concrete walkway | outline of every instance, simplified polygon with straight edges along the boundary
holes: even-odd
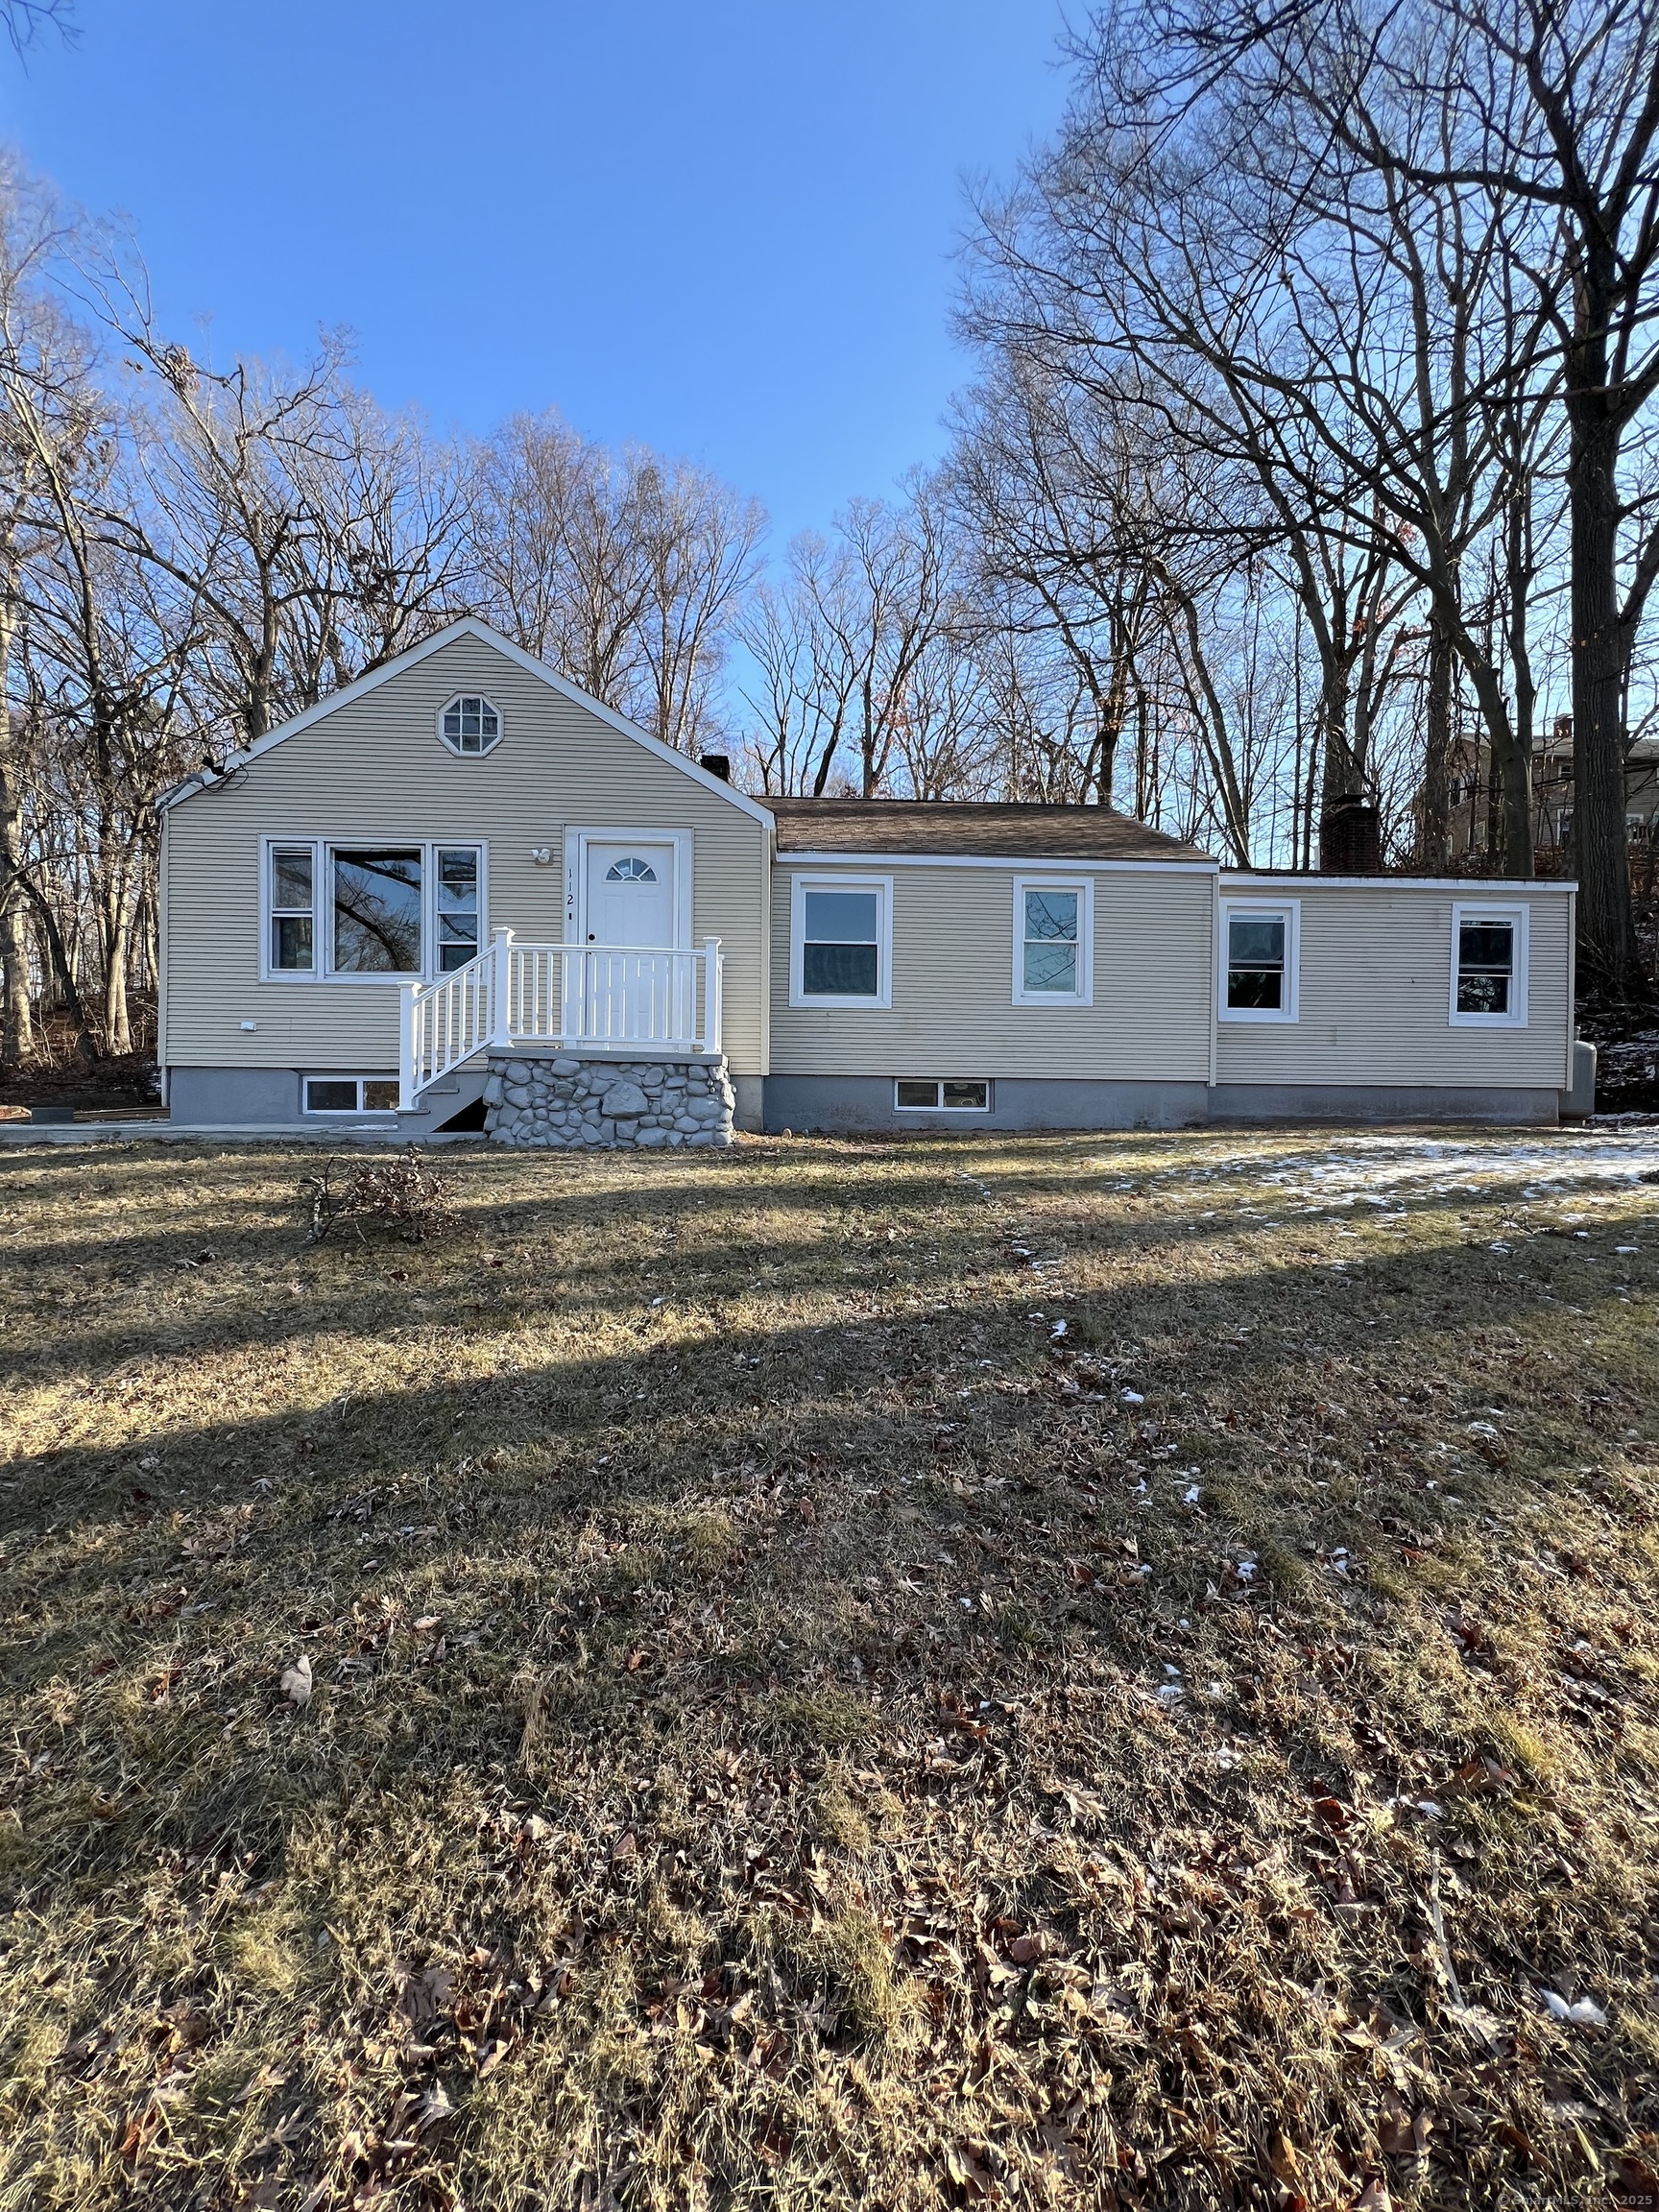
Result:
[[[277,1143],[330,1148],[356,1145],[405,1147],[412,1140],[422,1146],[487,1142],[481,1132],[421,1133],[415,1140],[400,1130],[356,1127],[316,1129],[293,1125],[210,1125],[176,1124],[160,1117],[151,1119],[88,1120],[64,1123],[0,1120],[0,1149],[36,1145],[82,1145],[110,1143],[222,1142]]]

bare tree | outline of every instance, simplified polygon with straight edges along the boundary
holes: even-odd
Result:
[[[759,693],[744,694],[763,724],[752,747],[767,788],[802,788],[819,796],[842,783],[861,797],[878,796],[900,767],[932,787],[968,756],[974,688],[966,667],[954,665],[953,625],[958,618],[947,512],[938,487],[919,473],[908,480],[898,502],[856,499],[837,517],[831,541],[805,533],[790,546],[783,587],[762,593],[742,632],[763,678]]]
[[[167,580],[201,634],[200,686],[231,744],[251,743],[333,687],[385,661],[449,619],[462,600],[461,482],[447,454],[429,445],[414,421],[387,417],[346,380],[344,344],[333,340],[298,373],[250,361],[219,373],[141,325],[125,335],[150,376],[134,414],[134,466],[126,501],[108,503],[97,519],[104,542]]]
[[[755,579],[765,517],[759,507],[687,462],[666,460],[636,446],[617,454],[583,440],[555,415],[515,417],[474,454],[470,558],[477,604],[498,626],[595,695],[683,751],[695,752],[718,728],[715,693],[728,634]]]
[[[37,41],[48,28],[55,28],[65,44],[72,44],[79,35],[74,23],[74,0],[0,0],[0,26],[15,56],[22,60],[28,48]]]
[[[1242,524],[1286,565],[1320,658],[1318,714],[1327,799],[1359,791],[1366,781],[1353,686],[1383,614],[1397,621],[1422,593],[1438,636],[1470,675],[1504,786],[1507,857],[1523,873],[1531,863],[1527,755],[1513,727],[1503,669],[1463,602],[1464,568],[1510,505],[1511,469],[1536,468],[1549,382],[1537,373],[1548,331],[1540,310],[1519,318],[1503,287],[1509,236],[1478,190],[1430,192],[1401,167],[1362,161],[1292,101],[1238,107],[1231,81],[1169,85],[1143,64],[1160,38],[1160,18],[1118,11],[1083,51],[1083,84],[1059,144],[985,225],[992,278],[973,303],[969,323],[981,336],[1046,357],[1103,412],[1139,408],[1160,435],[1256,478]],[[1448,117],[1418,103],[1409,128],[1431,138]],[[1214,534],[1238,530],[1234,516],[1217,510],[1197,523]]]
[[[1623,444],[1659,387],[1654,289],[1659,276],[1659,12],[1649,0],[1419,0],[1394,10],[1364,0],[1300,0],[1267,14],[1231,0],[1156,0],[1143,24],[1162,65],[1166,105],[1203,104],[1224,84],[1234,112],[1258,117],[1294,104],[1317,117],[1331,147],[1426,194],[1481,193],[1510,236],[1515,270],[1548,323],[1568,428],[1575,843],[1581,966],[1605,991],[1619,995],[1638,985],[1624,819],[1625,692],[1637,631],[1659,563],[1651,516],[1633,544],[1620,478]],[[1414,133],[1400,124],[1429,112],[1448,119],[1438,132]]]

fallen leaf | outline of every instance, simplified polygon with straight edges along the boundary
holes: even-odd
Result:
[[[313,1692],[312,1663],[309,1655],[302,1654],[283,1671],[280,1682],[281,1694],[301,1709],[310,1702]]]
[[[1608,2204],[1616,2212],[1655,2212],[1659,2205],[1659,2177],[1643,2160],[1626,2153],[1618,2160],[1608,2185]]]
[[[1028,1965],[1060,1953],[1065,1947],[1062,1938],[1051,1930],[1039,1930],[1017,1936],[1006,1945],[1006,1956],[1016,1965]]]

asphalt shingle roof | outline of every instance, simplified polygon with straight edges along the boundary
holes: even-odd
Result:
[[[1102,859],[1204,861],[1211,856],[1131,817],[1095,805],[765,797],[761,802],[775,814],[780,853],[849,853],[1087,860]]]

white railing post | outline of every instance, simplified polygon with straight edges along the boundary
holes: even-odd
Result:
[[[399,1066],[399,1108],[406,1112],[414,1109],[419,1080],[417,1046],[417,997],[420,986],[411,982],[398,985],[400,1051]]]
[[[510,1046],[512,1039],[509,998],[510,984],[510,950],[514,934],[512,928],[498,927],[493,931],[492,1001],[491,1046],[503,1051]]]
[[[707,1053],[713,1054],[720,1050],[721,1018],[720,997],[721,988],[720,939],[713,937],[705,939],[703,959],[705,967],[704,1020],[701,1048]]]

